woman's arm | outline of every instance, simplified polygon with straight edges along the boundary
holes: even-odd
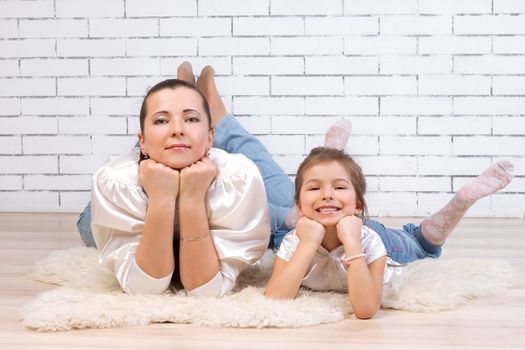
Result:
[[[278,299],[295,298],[311,261],[323,239],[325,231],[324,227],[320,224],[303,216],[299,220],[296,227],[296,233],[299,239],[299,243],[295,251],[289,261],[276,257],[272,275],[264,294],[268,297]]]

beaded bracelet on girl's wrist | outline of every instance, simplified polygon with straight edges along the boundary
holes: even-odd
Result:
[[[364,253],[359,254],[353,255],[349,257],[344,256],[339,260],[345,265],[350,265],[351,261],[364,257],[366,257],[366,254]]]

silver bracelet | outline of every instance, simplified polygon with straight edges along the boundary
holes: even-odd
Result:
[[[203,239],[209,236],[209,233],[205,233],[207,234],[199,235],[191,235],[186,237],[182,237],[181,235],[180,240],[183,241],[187,242],[194,241],[198,241]]]

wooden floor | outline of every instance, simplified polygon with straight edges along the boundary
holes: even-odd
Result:
[[[525,283],[522,277],[518,287],[503,295],[475,300],[453,311],[436,313],[415,313],[391,310],[380,310],[373,320],[363,321],[353,318],[337,323],[313,327],[294,329],[217,329],[203,328],[190,325],[158,324],[142,327],[98,330],[83,330],[55,333],[41,333],[26,329],[19,320],[18,310],[41,292],[53,287],[33,283],[25,277],[35,262],[44,258],[51,251],[81,244],[75,228],[76,214],[22,214],[0,213],[0,349],[143,349],[316,349],[487,349],[525,349]],[[446,245],[442,259],[460,256],[498,258],[510,261],[521,273],[525,268],[525,221],[521,219],[464,219]],[[402,224],[406,219],[380,219],[390,226]]]

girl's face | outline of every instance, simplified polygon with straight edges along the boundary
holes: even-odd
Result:
[[[146,101],[147,113],[144,122],[144,133],[139,133],[139,141],[142,152],[154,160],[174,169],[180,169],[197,161],[203,157],[212,146],[213,133],[208,124],[206,112],[204,111],[202,98],[197,92],[185,87],[178,87],[174,89],[164,89],[151,94]]]
[[[327,227],[335,226],[343,217],[353,215],[361,212],[356,199],[356,192],[349,176],[344,168],[336,161],[328,162],[315,165],[304,172],[304,179],[300,190],[299,203],[299,208],[304,216],[310,219],[318,222]]]

